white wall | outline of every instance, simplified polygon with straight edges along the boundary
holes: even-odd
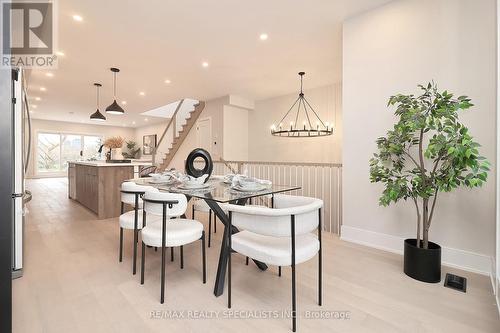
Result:
[[[170,120],[166,120],[165,122],[162,122],[135,128],[135,137],[134,139],[137,145],[141,147],[140,159],[151,159],[151,155],[142,156],[142,152],[143,140],[143,136],[157,134],[157,142],[159,141],[163,132],[167,126]],[[165,136],[164,140],[162,141],[157,149],[157,162],[161,162],[161,160],[164,156],[168,150],[173,139],[172,135],[172,131],[170,128],[168,132]]]
[[[341,100],[341,83],[305,90],[305,96],[323,120],[334,125],[334,134],[331,136],[315,138],[295,138],[275,137],[270,134],[270,126],[277,123],[292,105],[297,98],[297,93],[295,93],[266,100],[255,102],[255,110],[251,111],[249,119],[249,159],[254,161],[291,162],[319,162],[342,163],[342,124],[341,119],[342,115]],[[307,77],[305,83],[307,84]]]
[[[249,133],[249,120],[253,115],[253,111],[228,105],[223,105],[223,135],[224,139],[223,154],[223,158],[227,160],[248,161]]]
[[[36,150],[36,138],[37,132],[43,131],[80,134],[97,135],[103,136],[105,138],[113,136],[120,136],[127,140],[135,140],[135,132],[133,128],[97,125],[78,123],[36,119],[32,119],[32,136],[30,164],[26,177],[30,178],[35,176],[35,166],[36,160],[35,156]]]
[[[343,152],[343,220],[342,237],[395,251],[401,251],[403,243],[400,238],[415,237],[415,211],[411,203],[401,203],[387,208],[379,207],[378,200],[383,186],[369,183],[369,159],[376,150],[375,140],[393,126],[394,120],[393,111],[386,107],[388,97],[397,93],[417,93],[416,85],[434,79],[441,89],[470,96],[475,106],[462,114],[461,119],[469,127],[471,132],[482,145],[481,152],[495,165],[495,95],[496,51],[495,0],[409,0],[395,1],[351,19],[344,23],[343,38],[343,114],[344,137]],[[430,235],[431,240],[443,245],[443,262],[487,273],[491,271],[491,258],[495,249],[495,173],[490,171],[489,180],[483,188],[471,190],[465,189],[440,195]]]

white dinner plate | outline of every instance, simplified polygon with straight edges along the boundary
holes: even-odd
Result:
[[[180,189],[185,190],[189,190],[204,189],[209,187],[211,185],[207,183],[202,183],[204,184],[182,184],[177,187]]]
[[[239,185],[238,185],[231,188],[234,189],[238,191],[247,192],[257,192],[266,189],[266,188],[264,185],[258,184],[258,186],[247,187],[243,187]]]
[[[173,179],[167,179],[169,180],[163,179],[152,179],[148,180],[148,183],[158,185],[170,184],[172,183],[176,181]]]

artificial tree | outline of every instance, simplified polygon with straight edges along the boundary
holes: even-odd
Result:
[[[449,192],[459,187],[480,187],[486,181],[490,163],[477,151],[481,144],[474,141],[467,127],[459,121],[458,112],[474,106],[466,95],[455,98],[447,91],[439,92],[435,83],[431,82],[425,86],[418,85],[422,92],[419,96],[398,94],[389,98],[388,106],[396,106],[395,114],[397,122],[387,135],[376,140],[378,151],[370,161],[370,181],[384,183],[384,189],[379,201],[380,205],[387,206],[392,202],[396,203],[400,200],[412,200],[416,206],[417,225],[416,247],[428,248],[430,227],[433,219],[439,192]]]

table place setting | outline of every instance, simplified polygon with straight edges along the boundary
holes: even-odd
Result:
[[[259,192],[271,188],[272,182],[268,180],[264,180],[246,176],[244,175],[232,175],[231,180],[231,189],[236,191],[243,192]],[[226,177],[225,180],[226,183]]]

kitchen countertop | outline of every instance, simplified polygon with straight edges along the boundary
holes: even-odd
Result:
[[[100,167],[116,167],[137,166],[148,166],[152,165],[152,163],[147,161],[142,161],[136,160],[129,163],[107,163],[104,161],[70,161],[69,163],[77,164],[82,165]]]

